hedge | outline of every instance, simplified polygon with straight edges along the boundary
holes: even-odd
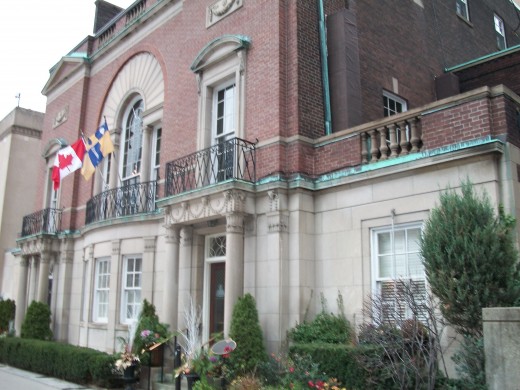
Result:
[[[378,347],[366,346],[357,346],[342,344],[313,343],[307,344],[295,344],[290,347],[290,354],[307,355],[311,356],[313,362],[317,363],[320,369],[330,378],[335,378],[339,380],[343,386],[349,389],[383,389],[387,390],[393,388],[394,384],[389,378],[374,378],[374,373],[367,373],[358,362],[360,357],[369,354],[380,354]]]
[[[80,384],[92,384],[104,387],[120,386],[117,375],[113,374],[114,363],[117,357],[97,350],[57,342],[31,339],[23,339],[16,337],[2,337],[0,341],[0,362],[14,367]]]

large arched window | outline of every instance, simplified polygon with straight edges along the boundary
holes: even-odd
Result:
[[[132,100],[127,109],[123,118],[123,125],[124,133],[123,137],[122,172],[121,172],[123,184],[129,184],[139,182],[139,178],[141,170],[142,147],[143,127],[143,122],[142,118],[143,112],[143,100],[139,97]]]

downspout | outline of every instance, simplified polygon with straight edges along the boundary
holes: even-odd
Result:
[[[318,0],[319,16],[319,30],[320,44],[321,64],[322,82],[323,90],[324,110],[325,134],[327,135],[331,134],[331,117],[330,94],[329,86],[328,65],[328,58],[326,36],[325,14],[324,13],[323,0]]]

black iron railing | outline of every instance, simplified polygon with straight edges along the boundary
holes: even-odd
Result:
[[[151,212],[155,211],[156,191],[157,181],[149,181],[151,182],[129,184],[113,189],[105,191],[93,197],[87,202],[86,211],[86,219],[85,224],[88,224],[99,221],[107,220],[119,217]]]
[[[211,147],[170,162],[166,163],[166,181],[165,196],[169,196],[178,194],[200,188],[232,179],[237,179],[255,183],[256,175],[255,144],[239,138],[233,138],[217,144]]]
[[[61,227],[61,221],[62,211],[59,209],[51,208],[47,208],[23,217],[22,231],[21,236],[25,237],[36,234],[55,234],[59,232]]]

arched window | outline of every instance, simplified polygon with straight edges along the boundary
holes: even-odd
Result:
[[[121,177],[124,185],[139,182],[139,177],[141,170],[142,147],[143,127],[143,100],[139,97],[132,100],[123,117],[123,157]]]

